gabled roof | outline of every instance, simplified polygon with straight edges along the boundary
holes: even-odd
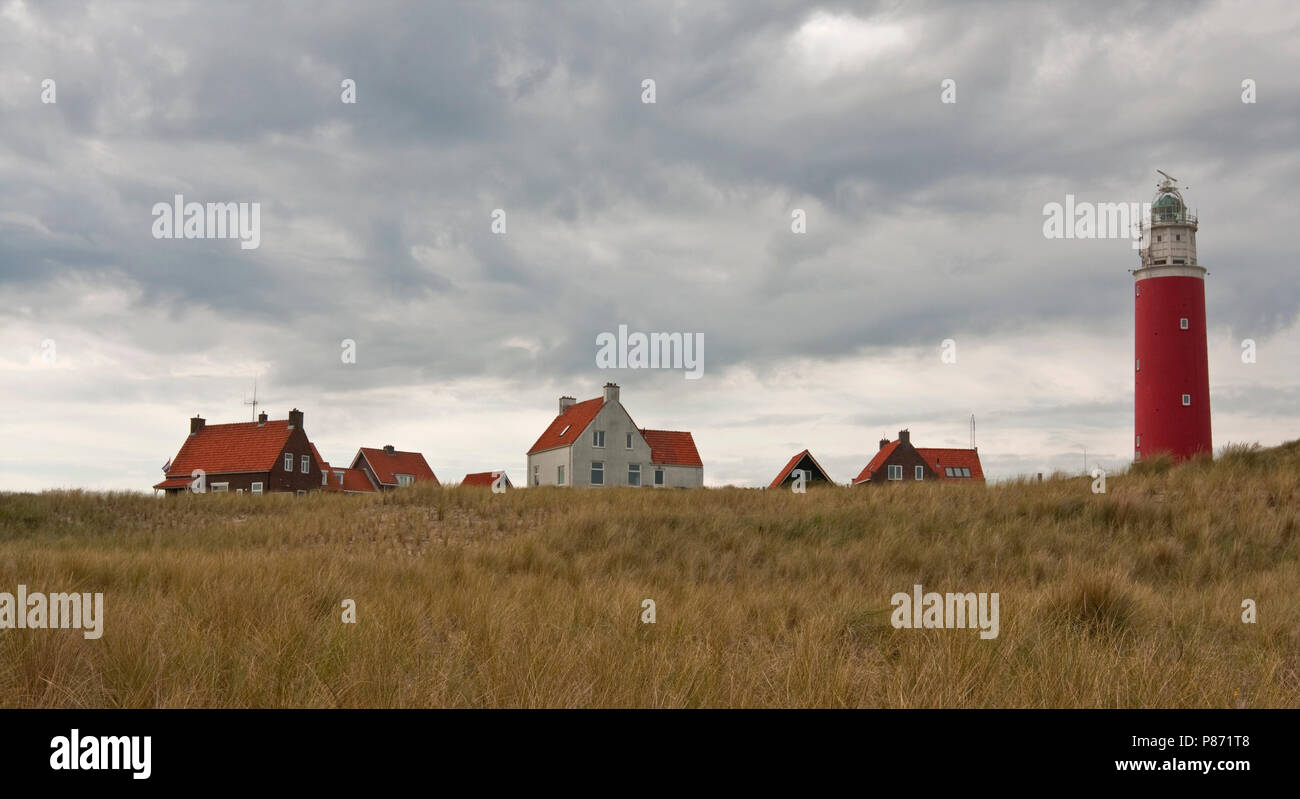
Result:
[[[603,396],[573,404],[554,419],[527,453],[531,455],[539,452],[569,445],[578,440],[604,405]]]
[[[651,448],[651,464],[696,467],[703,467],[702,462],[690,432],[641,429],[641,433]]]
[[[768,488],[775,488],[779,486],[789,478],[791,473],[800,462],[806,458],[811,461],[811,465],[815,468],[817,475],[812,479],[821,479],[833,483],[825,471],[810,453],[807,448],[792,457],[769,485]]]
[[[977,450],[956,448],[917,448],[918,454],[938,473],[940,480],[959,480],[984,479],[981,465]],[[971,473],[971,478],[949,478],[944,471],[944,467],[964,467],[969,469]]]
[[[376,492],[376,488],[363,470],[338,467],[331,467],[329,475],[328,488],[333,491],[350,492]],[[341,484],[338,475],[339,471],[344,475]]]
[[[877,452],[862,471],[852,482],[856,484],[869,480],[874,473],[881,468],[881,467],[897,448],[899,441],[895,440],[886,445]]]
[[[190,477],[194,469],[203,469],[208,475],[228,473],[263,472],[273,470],[292,432],[287,419],[262,423],[254,422],[206,425],[197,433],[189,435],[171,464],[167,477]]]
[[[942,480],[966,481],[973,480],[985,480],[977,450],[958,448],[914,448],[918,454]],[[900,442],[895,440],[879,450],[864,469],[853,481],[855,485],[873,478],[875,474],[895,452]],[[971,478],[948,477],[944,471],[945,467],[964,467],[970,469]]]
[[[318,468],[322,471],[327,471],[330,467],[320,454],[314,443],[309,442],[311,452]]]
[[[361,447],[351,467],[356,469],[359,461],[364,458],[381,484],[393,486],[398,485],[397,474],[411,474],[415,481],[430,481],[437,485],[438,480],[422,454],[418,452],[394,451],[390,454],[385,449]]]
[[[499,475],[504,472],[499,471],[466,474],[461,483],[464,486],[468,486],[491,487]],[[513,486],[507,474],[504,481],[507,486]]]

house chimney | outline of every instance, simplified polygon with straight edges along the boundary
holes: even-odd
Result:
[[[607,382],[604,387],[604,403],[619,403],[619,388],[618,384],[611,382]]]
[[[889,444],[889,440],[887,438],[883,438],[879,440],[879,449],[883,449]]]
[[[395,446],[391,445],[385,445],[383,448],[384,453],[389,456],[395,456]]]
[[[576,403],[576,399],[574,397],[566,396],[559,397],[558,411],[561,415],[570,407]]]
[[[201,416],[196,415],[190,419],[190,435],[194,435],[200,432],[204,429],[205,421]]]
[[[910,434],[909,430],[905,429],[899,431],[898,435],[898,439],[901,443],[910,444]]]
[[[259,426],[264,426],[268,419],[267,413],[263,411],[264,412],[259,413],[257,420]]]
[[[301,429],[303,424],[303,412],[295,408],[289,412],[288,417],[289,429]]]

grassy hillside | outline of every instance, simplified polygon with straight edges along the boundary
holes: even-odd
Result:
[[[1102,496],[1083,478],[987,486],[907,484],[880,489],[785,491],[524,490],[496,496],[484,489],[413,488],[376,497],[186,496],[164,501],[137,495],[62,492],[0,495],[0,591],[103,591],[104,637],[88,641],[76,630],[0,630],[0,706],[1033,706],[1300,706],[1300,441],[1274,449],[1232,448],[1216,461],[1173,467],[1158,462],[1110,479]],[[917,583],[936,591],[999,592],[1001,635],[982,641],[974,630],[894,630],[889,597]],[[1241,623],[1244,598],[1258,602],[1258,624]],[[357,624],[340,623],[343,599],[356,600]],[[639,622],[645,598],[657,603],[657,624]]]

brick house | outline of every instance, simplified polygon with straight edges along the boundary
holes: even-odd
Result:
[[[558,413],[527,453],[527,485],[591,487],[617,486],[698,487],[703,486],[703,465],[690,432],[638,428],[620,401],[619,386],[613,382],[605,384],[602,396],[581,402],[567,396],[559,398]]]
[[[273,492],[305,493],[323,488],[322,462],[303,426],[303,411],[291,409],[286,420],[269,420],[265,412],[259,414],[257,421],[252,422],[208,425],[201,416],[191,417],[189,434],[178,453],[171,461],[164,480],[153,488],[171,495],[190,490],[195,470],[201,470],[206,491],[259,494]]]
[[[421,453],[417,452],[398,451],[391,445],[387,445],[382,448],[360,448],[353,460],[350,468],[362,472],[377,490],[390,490],[397,487],[410,485],[416,482],[432,482],[435,486],[440,484],[434,473]]]
[[[904,430],[898,432],[898,439],[892,442],[886,439],[880,440],[878,451],[851,485],[876,484],[905,481],[937,480],[943,482],[983,482],[984,478],[977,449],[943,448],[916,448],[910,443],[910,431]]]

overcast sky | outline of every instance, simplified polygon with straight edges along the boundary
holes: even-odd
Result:
[[[0,3],[0,491],[71,487],[148,490],[180,446],[196,411],[213,423],[247,420],[253,383],[273,419],[297,406],[325,458],[343,464],[363,445],[422,450],[442,481],[501,467],[523,484],[527,449],[555,415],[558,395],[592,398],[612,379],[639,426],[693,431],[709,485],[766,485],[791,455],[807,446],[838,481],[856,476],[885,435],[908,426],[918,446],[967,446],[971,413],[985,470],[992,478],[1059,469],[1127,464],[1133,448],[1133,248],[1128,240],[1045,239],[1043,205],[1054,202],[1150,202],[1160,168],[1176,176],[1200,216],[1199,259],[1206,267],[1214,445],[1300,438],[1300,350],[1294,192],[1300,183],[1300,5],[1293,3],[791,3],[783,2],[579,3]],[[154,239],[152,206],[179,193],[189,202],[260,202],[260,247],[244,250],[236,240]],[[703,334],[704,372],[597,369],[595,336],[623,324],[635,331]],[[1256,340],[1257,363],[1241,363],[1242,339]],[[340,358],[343,339],[356,341],[356,363]],[[945,338],[956,342],[956,363],[940,360]],[[793,210],[806,213],[806,234],[792,232]],[[342,102],[342,81],[355,80],[355,103]],[[505,211],[506,233],[493,233],[493,210]],[[942,102],[943,81],[955,81],[955,103]],[[1256,103],[1242,102],[1246,79],[1255,81]],[[42,102],[44,80],[54,80],[55,103]]]

